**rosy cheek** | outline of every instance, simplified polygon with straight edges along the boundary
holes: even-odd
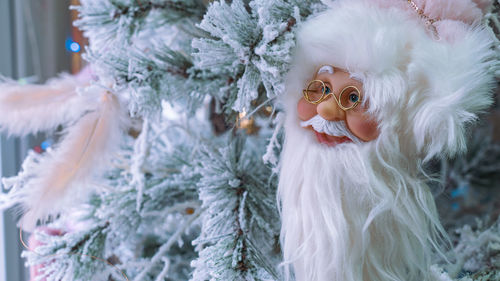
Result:
[[[298,116],[300,120],[305,121],[310,119],[316,115],[317,115],[316,107],[318,107],[316,105],[309,103],[302,98],[301,98],[297,104],[297,108]]]
[[[365,116],[351,116],[347,115],[346,119],[347,125],[351,132],[359,138],[364,141],[370,141],[375,139],[379,136],[378,126],[377,122]]]

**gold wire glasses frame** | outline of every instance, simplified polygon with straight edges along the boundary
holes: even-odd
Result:
[[[342,89],[338,97],[330,90],[322,80],[311,80],[306,89],[303,90],[304,99],[308,102],[312,104],[319,104],[331,95],[341,109],[345,111],[355,108],[358,104],[362,102],[361,92],[359,90],[356,86],[348,86]],[[358,92],[357,93],[357,98],[355,101],[351,100],[350,94],[354,91]],[[321,90],[321,94],[320,96],[319,90]],[[348,93],[348,96],[343,96]]]

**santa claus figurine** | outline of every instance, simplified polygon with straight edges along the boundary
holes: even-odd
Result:
[[[432,255],[441,253],[448,240],[439,219],[433,197],[426,183],[429,179],[421,167],[432,158],[451,156],[466,149],[466,127],[492,103],[493,72],[496,65],[492,34],[484,27],[483,16],[492,3],[482,0],[331,0],[327,10],[299,25],[293,64],[286,81],[286,92],[282,100],[286,109],[285,142],[282,155],[279,191],[282,219],[281,238],[286,278],[301,281],[413,281],[432,280],[430,270]]]

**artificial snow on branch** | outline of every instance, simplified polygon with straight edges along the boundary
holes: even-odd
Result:
[[[238,136],[226,146],[205,146],[199,156],[197,162],[198,170],[202,177],[198,185],[203,207],[207,209],[203,216],[202,231],[200,237],[193,242],[197,247],[200,255],[199,259],[193,262],[194,271],[192,281],[211,280],[274,280],[278,279],[274,261],[273,244],[277,230],[276,225],[271,222],[277,221],[277,212],[274,201],[274,184],[270,169],[258,164],[261,160],[254,156],[262,154],[262,147],[250,139],[246,142],[244,136]]]
[[[163,25],[169,25],[185,21],[191,18],[194,20],[201,18],[206,8],[205,4],[197,0],[154,0],[150,1],[138,0],[133,0],[129,1],[125,0],[112,1],[108,0],[82,0],[80,6],[72,6],[72,8],[78,11],[80,15],[80,19],[75,22],[75,25],[81,28],[94,44],[99,45],[102,51],[107,47],[111,47],[113,42],[123,40],[128,41],[134,35],[145,29],[153,29]]]
[[[41,274],[49,281],[72,280],[107,280],[110,275],[117,280],[124,279],[116,269],[97,260],[83,256],[91,255],[106,260],[110,260],[132,280],[147,268],[147,272],[139,280],[150,281],[157,280],[157,276],[167,276],[176,280],[186,280],[189,273],[189,262],[195,255],[190,243],[199,232],[196,220],[201,210],[194,187],[200,177],[195,173],[180,173],[184,170],[192,170],[190,162],[195,155],[185,152],[192,151],[193,142],[186,139],[181,128],[161,123],[151,126],[149,135],[151,153],[147,154],[142,169],[145,172],[142,209],[138,212],[136,205],[139,190],[132,184],[134,180],[132,171],[135,140],[130,137],[125,137],[125,141],[99,182],[89,182],[87,188],[95,191],[85,203],[69,209],[54,221],[49,227],[60,229],[63,234],[58,236],[43,236],[38,238],[44,245],[35,249],[41,256],[28,251],[24,254],[32,265],[44,265],[45,270]],[[169,266],[161,268],[158,260]],[[186,228],[179,229],[177,224],[184,224]],[[56,253],[62,255],[55,258],[49,256]],[[17,184],[22,184],[23,178],[18,178]],[[153,251],[158,253],[153,262]],[[95,236],[100,239],[89,239]],[[25,162],[25,166],[33,166]]]
[[[252,1],[247,5],[243,0],[236,0],[229,4],[225,1],[215,1],[208,9],[199,27],[212,36],[207,38],[195,38],[193,42],[195,67],[206,72],[216,74],[222,79],[235,82],[232,87],[238,89],[234,91],[221,91],[219,95],[224,103],[227,111],[233,110],[239,112],[250,111],[253,102],[283,94],[284,89],[283,78],[289,68],[295,37],[293,31],[297,23],[315,11],[321,10],[324,6],[318,1],[285,1],[281,0],[265,1]]]

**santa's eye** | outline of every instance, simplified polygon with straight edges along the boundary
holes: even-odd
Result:
[[[325,94],[327,94],[331,93],[331,89],[327,86],[325,86],[324,91]]]
[[[359,94],[358,96],[357,92],[352,92],[349,94],[349,98],[350,102],[355,103],[359,101]]]
[[[344,88],[341,93],[339,97],[339,103],[343,108],[344,110],[353,108],[358,105],[357,104],[361,102],[361,96],[359,90],[354,86],[349,86],[345,88]]]

